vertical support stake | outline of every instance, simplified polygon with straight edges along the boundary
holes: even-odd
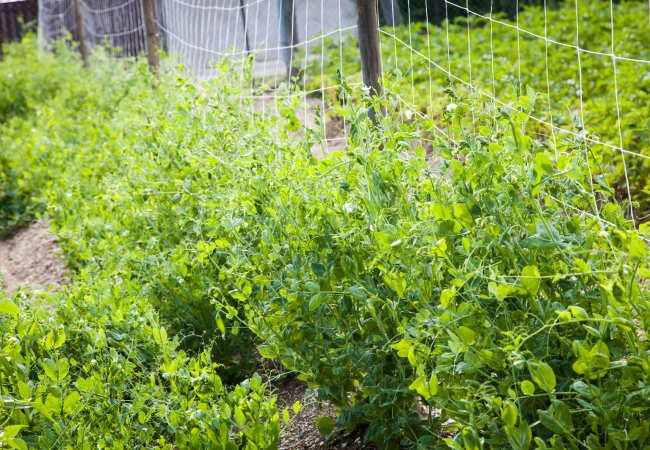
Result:
[[[89,58],[85,41],[85,33],[82,16],[80,4],[80,0],[74,0],[74,8],[77,31],[79,41],[80,51],[82,58],[84,68],[89,68]]]
[[[379,0],[380,5],[382,9],[384,17],[388,26],[393,27],[403,25],[403,20],[399,6],[397,0]]]
[[[244,31],[245,47],[245,51],[247,55],[250,51],[250,46],[249,42],[247,24],[246,19],[245,4],[245,0],[240,0],[240,8],[243,24]]]
[[[153,0],[142,0],[147,43],[147,54],[149,66],[153,73],[157,75],[159,70],[160,64],[158,52],[157,27],[156,27],[153,3]]]
[[[294,0],[277,0],[278,8],[280,39],[280,45],[282,48],[283,59],[287,65],[288,73],[288,81],[291,82],[291,78],[299,75],[299,69],[294,64],[293,52],[295,46],[298,41],[296,21],[295,20],[295,11]]]
[[[356,12],[359,46],[361,59],[362,73],[362,80],[364,85],[371,88],[370,94],[378,97],[382,95],[382,88],[379,80],[382,78],[382,69],[380,45],[377,15],[377,0],[356,0]],[[372,107],[367,113],[373,124],[377,125],[376,111]],[[382,105],[381,110],[381,115],[385,114],[385,109]]]

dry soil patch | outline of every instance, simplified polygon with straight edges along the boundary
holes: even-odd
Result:
[[[59,245],[57,236],[49,232],[49,223],[45,220],[39,220],[26,227],[21,228],[9,235],[0,239],[0,272],[2,272],[2,289],[9,293],[16,292],[21,286],[33,290],[44,290],[53,285],[57,287],[69,284],[69,277],[65,268],[66,262],[61,256],[62,252]]]

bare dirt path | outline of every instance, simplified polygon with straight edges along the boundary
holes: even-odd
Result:
[[[59,245],[57,236],[49,232],[49,223],[45,220],[38,220],[27,227],[21,228],[9,235],[0,239],[0,268],[2,284],[2,289],[9,293],[15,292],[22,286],[28,289],[39,290],[46,290],[52,285],[56,287],[69,284],[69,279],[67,275],[66,262],[61,256],[62,252]]]

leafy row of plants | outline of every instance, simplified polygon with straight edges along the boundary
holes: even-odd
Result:
[[[647,216],[650,172],[650,113],[648,109],[650,88],[650,51],[645,43],[650,37],[646,19],[648,6],[641,2],[625,1],[613,4],[606,2],[566,2],[558,7],[525,6],[516,21],[494,11],[491,22],[489,10],[480,17],[473,14],[438,26],[413,21],[401,27],[384,29],[380,34],[384,71],[408,73],[396,90],[407,104],[429,117],[437,117],[446,100],[441,91],[452,83],[459,91],[466,91],[469,83],[506,104],[525,94],[518,86],[528,86],[542,94],[534,118],[529,121],[527,130],[541,139],[549,139],[561,129],[578,135],[584,128],[593,132],[590,143],[595,154],[602,159],[601,175],[607,178],[619,197],[628,198],[628,188],[632,201],[639,202],[637,216]],[[306,90],[337,85],[337,71],[341,72],[348,83],[361,82],[359,52],[354,36],[348,35],[342,44],[331,38],[326,38],[322,77],[320,68],[308,67],[306,72],[309,83]],[[447,7],[451,13],[457,9],[450,3]],[[596,173],[599,167],[590,159]],[[625,155],[618,147],[629,151]],[[613,61],[612,52],[619,57]],[[551,130],[551,123],[558,129]]]
[[[55,54],[38,50],[34,36],[28,36],[22,44],[9,45],[0,66],[0,104],[4,105],[0,134],[3,231],[47,213],[59,235],[73,275],[73,288],[42,294],[35,306],[30,292],[0,298],[1,374],[0,446],[21,449],[161,448],[170,449],[275,449],[280,433],[279,412],[269,388],[258,375],[250,376],[250,339],[242,330],[243,340],[230,335],[226,346],[207,293],[200,289],[210,281],[187,272],[192,257],[182,237],[195,234],[191,226],[179,231],[179,220],[196,215],[189,203],[180,199],[197,173],[181,149],[186,128],[195,122],[195,111],[188,108],[197,99],[190,86],[170,75],[156,90],[144,63],[131,67],[96,59],[90,72],[84,71],[77,56],[61,42]],[[162,213],[176,216],[149,215],[148,188],[155,186],[173,191],[154,207]],[[226,126],[228,116],[239,120],[233,103],[212,109],[227,133],[238,133]],[[142,172],[153,168],[166,170],[167,177],[152,173],[151,185]],[[156,145],[158,126],[166,148]],[[173,125],[174,136],[166,134],[167,121]]]
[[[154,84],[142,65],[131,68],[96,61],[92,77],[84,75],[78,61],[61,48],[56,57],[42,54],[27,42],[0,65],[0,72],[23,70],[37,58],[20,58],[28,49],[53,68],[69,57],[70,73],[50,99],[2,124],[1,152],[9,168],[7,185],[27,215],[48,212],[75,275],[75,288],[48,298],[58,308],[53,327],[63,326],[68,339],[49,360],[73,358],[87,367],[103,331],[109,355],[112,350],[135,366],[120,404],[131,404],[141,396],[158,410],[141,427],[156,428],[156,439],[179,448],[213,448],[208,424],[225,422],[230,444],[273,449],[280,428],[277,410],[255,377],[234,390],[217,388],[209,402],[200,401],[204,377],[192,371],[200,361],[205,375],[231,385],[252,369],[249,356],[256,345],[263,357],[273,358],[318,390],[318,400],[334,403],[340,418],[317,420],[321,433],[366,426],[366,439],[386,448],[521,449],[536,448],[643,449],[649,445],[650,382],[647,225],[637,230],[614,200],[606,179],[593,179],[588,132],[541,142],[528,132],[531,117],[545,107],[532,89],[505,107],[474,90],[462,95],[450,90],[436,120],[407,121],[396,92],[405,80],[388,78],[385,98],[372,100],[342,80],[335,112],[351,125],[346,149],[318,162],[310,153],[322,141],[320,112],[313,128],[301,128],[296,118],[301,92],[281,88],[277,115],[256,114],[252,98],[242,95],[241,73],[250,77],[250,61],[238,67],[220,64],[220,77],[201,86],[170,69]],[[78,430],[78,414],[57,428],[33,410],[42,436]],[[422,146],[410,153],[411,141],[426,137],[442,163],[434,167]],[[376,127],[369,122],[366,111],[382,102],[388,112]],[[134,426],[117,426],[113,412],[106,413],[119,431],[92,431],[97,435],[122,436]],[[243,417],[221,405],[236,394]],[[174,338],[166,356],[159,324]],[[18,399],[19,385],[8,381],[6,394]],[[187,375],[194,391],[173,378]],[[179,362],[174,371],[162,368],[173,358]],[[13,333],[22,353],[25,339]],[[77,371],[69,381],[90,378]],[[94,376],[103,383],[108,370]]]
[[[341,94],[349,107],[336,109],[352,125],[347,152],[336,152],[320,162],[297,155],[255,152],[228,163],[228,173],[245,172],[220,194],[219,211],[229,207],[244,223],[226,244],[234,249],[227,260],[228,276],[218,288],[220,295],[237,290],[251,330],[266,342],[259,350],[265,357],[276,358],[318,390],[319,399],[331,401],[341,412],[338,424],[350,431],[363,423],[369,426],[365,438],[386,448],[446,446],[457,449],[504,448],[643,448],[648,445],[649,395],[648,308],[646,243],[610,196],[611,187],[594,183],[585,160],[590,151],[586,136],[543,144],[525,133],[527,120],[535,111],[536,96],[532,91],[504,109],[478,93],[459,98],[450,90],[450,104],[440,113],[449,135],[437,134],[434,122],[399,123],[400,100],[389,96],[381,100],[390,113],[376,128],[370,125],[365,111],[371,102],[343,82]],[[421,147],[408,157],[410,143],[425,131],[443,162],[432,170]],[[455,439],[438,440],[440,429],[457,433]],[[223,295],[224,311],[236,314]],[[202,246],[202,258],[208,258],[213,249]],[[318,131],[312,131],[310,142],[319,142]],[[364,99],[358,107],[351,100],[355,95]],[[215,177],[223,176],[222,167],[216,167]],[[469,126],[472,116],[480,123]]]

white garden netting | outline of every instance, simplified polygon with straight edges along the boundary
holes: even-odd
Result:
[[[497,107],[511,109],[520,96],[534,95],[538,102],[527,114],[538,139],[562,153],[559,138],[570,138],[588,155],[594,167],[594,183],[615,190],[616,196],[628,201],[629,218],[635,221],[635,210],[649,210],[647,203],[648,183],[645,179],[650,171],[650,110],[650,9],[648,3],[640,1],[587,0],[379,0],[378,5],[383,68],[386,73],[410,73],[398,91],[404,111],[421,121],[437,118],[446,87],[452,86],[460,93],[479,92]],[[301,70],[305,100],[325,111],[336,87],[336,70],[350,83],[361,83],[354,0],[154,0],[160,46],[175,63],[181,64],[201,80],[212,77],[212,63],[226,56],[236,58],[255,53],[254,76],[261,86],[277,87],[293,68]],[[141,0],[80,0],[87,40],[91,46],[107,45],[115,58],[131,58],[146,50]],[[44,43],[61,37],[68,31],[76,36],[72,0],[40,0],[40,32]]]

